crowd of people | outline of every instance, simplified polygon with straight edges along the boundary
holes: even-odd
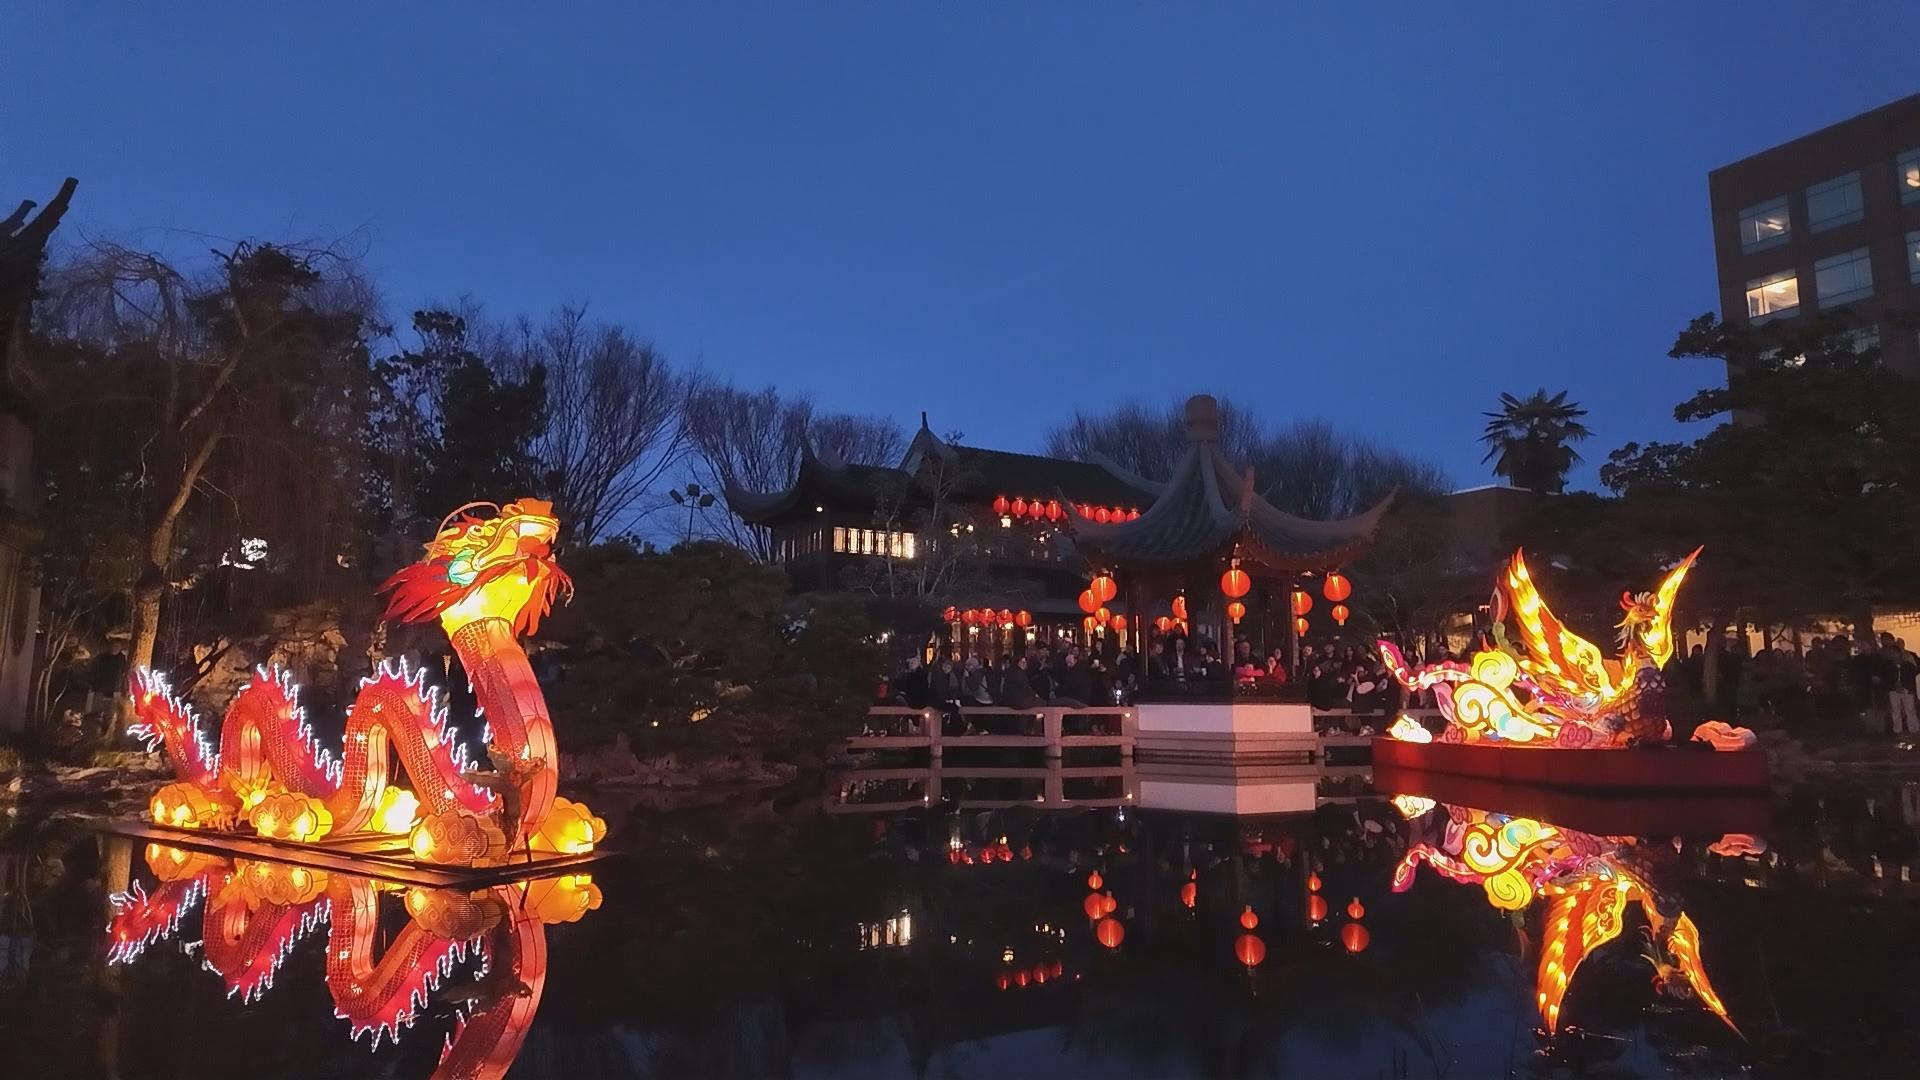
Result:
[[[1730,638],[1720,649],[1712,694],[1708,694],[1705,648],[1697,645],[1670,663],[1667,672],[1669,685],[1698,697],[1709,712],[1729,717],[1769,714],[1793,725],[1817,725],[1838,731],[1863,729],[1873,733],[1920,734],[1920,712],[1916,712],[1916,677],[1920,675],[1920,661],[1901,638],[1884,632],[1876,639],[1839,636],[1813,638],[1804,652],[1776,646],[1753,652],[1743,638]]]

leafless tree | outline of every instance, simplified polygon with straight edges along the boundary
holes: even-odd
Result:
[[[993,587],[976,522],[959,495],[977,484],[978,473],[968,468],[960,455],[929,454],[912,476],[901,474],[882,482],[877,489],[873,528],[885,534],[907,534],[913,537],[912,553],[888,545],[886,550],[847,569],[845,581],[852,590],[890,599],[957,596],[985,592]]]
[[[1052,428],[1047,437],[1047,451],[1051,456],[1090,461],[1098,453],[1130,471],[1150,479],[1165,479],[1186,451],[1188,443],[1183,402],[1162,409],[1128,401],[1105,413],[1076,413],[1072,420]],[[1253,414],[1222,398],[1219,402],[1219,425],[1222,449],[1232,462],[1246,462],[1256,453],[1265,436]]]
[[[616,527],[630,525],[637,509],[662,475],[679,463],[687,446],[689,407],[694,381],[674,370],[659,352],[618,325],[588,322],[584,307],[563,305],[538,324],[523,318],[482,348],[495,353],[489,359],[520,379],[535,365],[545,368],[547,428],[533,446],[544,472],[551,478],[559,511],[567,518],[572,539],[589,544]]]

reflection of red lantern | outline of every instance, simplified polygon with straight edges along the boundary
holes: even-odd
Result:
[[[1253,930],[1258,926],[1259,920],[1257,915],[1250,906],[1246,906],[1239,917],[1239,923],[1245,930]]]
[[[1337,624],[1343,625],[1350,616],[1350,612],[1346,605],[1337,603],[1331,608],[1330,614]]]
[[[1323,897],[1315,893],[1309,899],[1307,910],[1310,921],[1318,923],[1325,920],[1328,913],[1328,907]]]
[[[1091,890],[1097,891],[1102,888],[1104,880],[1101,874],[1097,870],[1089,875],[1087,882],[1087,887]]]
[[[1118,903],[1110,891],[1104,894],[1105,906],[1106,913],[1110,915],[1118,909]]]
[[[951,624],[959,619],[959,612],[957,608],[953,606],[947,606],[943,612],[943,619]]]
[[[1309,613],[1313,605],[1312,597],[1304,590],[1296,589],[1292,591],[1291,602],[1291,612],[1297,617],[1304,617]]]
[[[1307,883],[1310,892],[1317,892],[1322,888],[1322,883],[1317,873],[1310,872]]]
[[[1251,588],[1251,578],[1243,571],[1236,568],[1230,570],[1223,574],[1220,580],[1221,591],[1230,598],[1237,599],[1245,596]]]
[[[1242,620],[1246,614],[1247,610],[1245,605],[1237,600],[1233,600],[1227,606],[1227,613],[1232,622],[1236,624]]]
[[[1043,962],[1034,967],[1032,974],[1033,981],[1037,984],[1044,984],[1051,976],[1050,966]]]
[[[1105,908],[1104,899],[1099,893],[1090,893],[1083,902],[1083,909],[1090,920],[1100,920],[1105,914]]]
[[[992,504],[992,508],[995,514],[1001,516],[1008,516],[1010,509],[1010,504],[1008,499],[1003,495],[997,497]]]
[[[1125,931],[1120,921],[1108,918],[1098,923],[1095,931],[1097,940],[1104,946],[1110,949],[1115,949],[1124,941]]]
[[[1021,517],[1025,516],[1027,507],[1026,501],[1022,498],[1015,497],[1010,506],[1010,512],[1013,517]]]
[[[1351,595],[1351,584],[1348,579],[1336,572],[1327,574],[1323,587],[1323,594],[1329,601],[1338,602],[1343,601]]]
[[[1303,618],[1296,618],[1294,623],[1296,632],[1299,636],[1303,637],[1307,634],[1310,625],[1307,619]]]
[[[1093,617],[1097,623],[1103,626],[1107,625],[1111,621],[1112,615],[1108,608],[1101,606],[1094,611]]]
[[[1014,975],[1014,981],[1017,986],[1022,987],[1026,987],[1029,983],[1030,977],[1026,970],[1019,970]]]
[[[1013,621],[1016,626],[1024,629],[1031,625],[1031,616],[1029,612],[1025,610],[1020,610],[1013,615]]]
[[[1187,605],[1184,595],[1175,596],[1171,604],[1171,613],[1176,620],[1185,621],[1188,617]]]
[[[1125,616],[1116,614],[1112,616],[1110,625],[1117,631],[1123,631],[1127,629],[1128,622]]]
[[[1350,919],[1359,920],[1363,918],[1366,910],[1357,897],[1354,897],[1350,902],[1346,909],[1346,913]]]
[[[1180,901],[1186,908],[1191,909],[1195,907],[1197,900],[1197,884],[1190,880],[1182,885],[1179,892]]]
[[[1357,954],[1367,948],[1370,942],[1370,934],[1364,926],[1357,922],[1353,922],[1344,926],[1341,931],[1341,939],[1343,944],[1349,952]]]
[[[1101,603],[1106,603],[1114,599],[1117,595],[1117,584],[1112,576],[1105,574],[1100,574],[1091,580],[1090,589]]]
[[[1261,938],[1254,934],[1248,933],[1238,936],[1234,946],[1234,954],[1241,963],[1249,968],[1256,967],[1264,961],[1266,954],[1266,948]]]
[[[998,990],[1005,991],[1012,985],[1012,978],[1010,974],[1004,970],[996,974],[995,983]]]
[[[1078,598],[1079,607],[1086,613],[1091,614],[1100,607],[1100,600],[1091,589],[1082,591]]]
[[[1093,616],[1089,615],[1083,619],[1083,627],[1086,633],[1092,635],[1098,627],[1098,623]]]

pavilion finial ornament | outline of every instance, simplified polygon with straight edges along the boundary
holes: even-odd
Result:
[[[1496,742],[1519,746],[1577,748],[1620,748],[1639,742],[1663,742],[1671,738],[1662,668],[1674,651],[1671,617],[1678,589],[1700,553],[1697,549],[1676,565],[1653,592],[1626,595],[1619,629],[1620,657],[1606,658],[1598,647],[1571,631],[1549,610],[1533,583],[1522,555],[1517,552],[1501,575],[1490,606],[1500,647],[1482,649],[1466,664],[1447,662],[1410,671],[1396,646],[1379,641],[1380,653],[1398,680],[1411,690],[1432,689],[1448,723],[1441,742]],[[1752,742],[1751,733],[1729,728],[1731,738],[1705,740],[1719,749],[1740,749]],[[1508,643],[1504,634],[1510,623],[1518,639]]]
[[[553,559],[559,524],[547,502],[525,500],[500,506],[472,503],[445,519],[422,560],[399,571],[380,588],[389,595],[386,617],[410,622],[438,618],[471,681],[486,727],[487,762],[471,765],[435,689],[403,661],[388,662],[361,683],[338,755],[317,745],[288,674],[265,668],[235,697],[220,728],[217,747],[203,736],[197,717],[171,694],[162,675],[144,668],[132,673],[132,694],[138,721],[129,732],[164,748],[178,779],[156,794],[149,809],[156,824],[203,829],[249,828],[262,837],[302,842],[355,834],[403,835],[415,856],[431,862],[483,865],[502,861],[513,852],[583,853],[604,837],[605,824],[584,806],[556,796],[558,754],[550,718],[518,637],[537,628],[556,597],[571,597],[571,582]],[[411,788],[389,783],[389,746],[396,750]]]

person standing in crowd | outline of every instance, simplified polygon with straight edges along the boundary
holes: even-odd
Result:
[[[1056,674],[1054,704],[1065,707],[1084,707],[1090,704],[1093,697],[1093,682],[1090,670],[1083,660],[1080,650],[1077,646],[1068,649],[1062,659],[1062,666]]]
[[[1920,675],[1920,658],[1906,648],[1904,640],[1896,638],[1890,633],[1882,633],[1880,638],[1881,650],[1890,679],[1888,695],[1889,723],[1893,734],[1920,734],[1920,713],[1916,712],[1916,680]]]
[[[926,709],[929,699],[929,674],[919,654],[907,657],[903,673],[891,684],[895,700],[910,708]]]

